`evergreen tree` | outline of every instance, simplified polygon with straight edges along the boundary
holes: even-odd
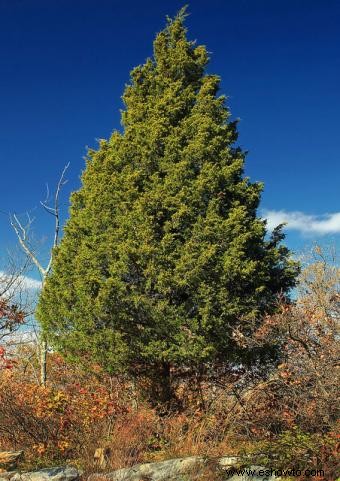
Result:
[[[239,361],[253,354],[240,348],[233,335],[234,326],[242,320],[244,326],[254,326],[263,314],[273,311],[278,293],[287,293],[294,284],[298,268],[290,259],[288,250],[280,243],[283,237],[279,229],[267,240],[265,221],[256,216],[263,184],[252,183],[244,175],[244,152],[234,144],[237,139],[236,122],[231,121],[224,96],[218,95],[220,78],[206,73],[208,58],[207,49],[187,40],[183,9],[154,40],[154,56],[131,72],[131,80],[123,95],[125,109],[122,113],[123,132],[115,131],[108,141],[101,141],[98,149],[89,152],[80,190],[72,194],[70,215],[60,246],[55,250],[52,271],[44,286],[38,309],[38,317],[52,346],[76,360],[91,358],[113,373],[121,370],[136,371],[139,367],[158,368],[168,374],[170,365],[197,365],[212,361]]]

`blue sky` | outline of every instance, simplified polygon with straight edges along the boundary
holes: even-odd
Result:
[[[262,180],[265,186],[261,208],[271,223],[289,220],[286,244],[298,253],[315,242],[340,245],[340,210],[339,195],[340,173],[339,151],[340,73],[340,1],[330,0],[193,0],[189,5],[190,15],[187,20],[190,37],[206,45],[211,55],[209,71],[222,76],[222,92],[229,96],[228,102],[234,118],[239,118],[239,144],[248,151],[246,173],[254,180]],[[0,250],[13,245],[15,240],[5,213],[10,211],[20,213],[30,210],[37,218],[34,229],[36,238],[46,240],[45,247],[52,228],[51,218],[37,207],[45,195],[45,184],[54,185],[64,165],[70,161],[69,180],[63,195],[63,208],[66,216],[69,193],[79,187],[79,176],[83,168],[86,146],[95,147],[97,138],[107,138],[114,129],[120,127],[121,94],[129,78],[129,71],[152,53],[152,43],[155,33],[163,28],[166,14],[173,15],[185,2],[176,0],[157,2],[153,0],[122,2],[111,0],[0,0],[0,161],[2,182],[0,200]]]

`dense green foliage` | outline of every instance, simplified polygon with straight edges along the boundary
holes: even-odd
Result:
[[[254,326],[261,315],[274,309],[277,293],[286,293],[294,285],[297,267],[289,258],[289,251],[280,244],[282,237],[279,229],[267,240],[265,222],[256,215],[263,186],[244,177],[244,153],[234,145],[237,138],[236,123],[231,121],[224,97],[218,95],[219,77],[205,73],[208,57],[206,48],[188,41],[183,23],[185,15],[182,11],[154,40],[154,57],[132,71],[131,80],[123,95],[125,109],[122,114],[123,132],[115,131],[108,141],[101,141],[98,149],[89,152],[80,190],[72,194],[70,217],[61,243],[54,253],[53,268],[40,298],[38,317],[52,346],[77,360],[89,356],[111,371],[163,363],[179,365],[217,360],[238,360],[245,354],[233,337],[233,327],[242,320],[244,325]]]

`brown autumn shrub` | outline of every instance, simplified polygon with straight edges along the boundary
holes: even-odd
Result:
[[[315,260],[302,271],[300,282],[298,299],[292,304],[283,304],[276,315],[268,317],[252,339],[247,340],[249,344],[255,346],[270,340],[277,343],[281,351],[281,362],[277,367],[273,366],[267,377],[260,382],[247,386],[241,397],[241,408],[237,414],[239,425],[238,434],[245,437],[248,429],[253,446],[259,445],[267,454],[268,461],[282,467],[288,463],[300,466],[324,469],[328,472],[326,479],[334,479],[335,473],[339,468],[337,451],[339,447],[339,389],[340,381],[339,372],[340,346],[339,342],[340,298],[340,269],[334,257],[330,259],[318,248],[314,252]]]
[[[70,460],[81,463],[87,452],[92,452],[87,456],[91,457],[95,448],[108,434],[114,419],[128,410],[128,406],[124,406],[120,388],[112,379],[102,376],[101,380],[93,374],[78,376],[69,372],[66,377],[54,378],[54,382],[44,387],[24,377],[20,371],[20,361],[17,366],[0,374],[0,447],[7,449],[24,449],[26,453],[26,462],[30,465],[49,465]],[[65,365],[62,359],[57,356],[53,356],[54,372],[66,372]]]
[[[110,451],[109,463],[107,469],[117,469],[130,466],[150,459],[150,453],[158,450],[159,448],[157,435],[160,433],[159,419],[154,409],[141,405],[138,410],[131,410],[117,417],[113,424],[111,432],[106,444]]]

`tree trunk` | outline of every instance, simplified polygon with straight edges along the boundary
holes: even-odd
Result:
[[[171,379],[171,373],[170,364],[165,362],[163,362],[160,367],[159,391],[159,401],[164,404],[165,404],[169,403],[172,399],[174,395],[172,388]]]
[[[170,363],[163,362],[154,367],[151,374],[151,383],[152,381],[151,396],[149,392],[148,396],[153,406],[156,408],[160,415],[164,414],[165,415],[171,412],[178,411],[180,408],[179,401],[176,396],[173,386]]]

